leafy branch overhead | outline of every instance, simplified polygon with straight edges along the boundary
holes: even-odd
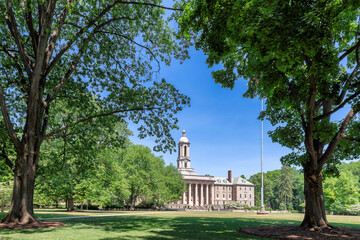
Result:
[[[159,150],[171,150],[175,144],[162,136],[161,131],[169,131],[156,124],[162,116],[167,118],[172,128],[176,125],[174,113],[189,104],[189,99],[177,91],[172,85],[165,82],[153,82],[154,86],[142,83],[154,81],[160,69],[160,60],[169,65],[172,56],[184,60],[188,54],[176,40],[176,33],[164,21],[163,14],[168,10],[180,10],[164,6],[157,2],[152,3],[146,2],[118,1],[111,2],[101,1],[55,1],[39,2],[30,0],[17,2],[7,1],[0,4],[1,9],[5,14],[1,16],[0,49],[2,70],[0,74],[0,102],[7,129],[16,147],[20,141],[13,129],[13,125],[24,125],[25,110],[36,108],[31,100],[38,94],[44,114],[42,126],[44,138],[52,132],[46,132],[48,122],[56,113],[51,111],[51,104],[57,97],[68,98],[76,98],[77,92],[90,90],[102,103],[101,110],[76,119],[73,124],[82,119],[116,113],[131,112],[120,116],[128,117],[139,121],[144,118],[159,118],[153,122],[155,129],[140,132],[143,136],[150,134],[162,139],[164,145],[158,146]],[[153,112],[144,114],[148,109]],[[141,115],[138,110],[144,110]],[[132,109],[138,112],[133,114]]]

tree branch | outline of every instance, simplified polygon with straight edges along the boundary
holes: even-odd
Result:
[[[342,60],[356,49],[360,47],[360,39],[356,44],[349,49],[345,51],[346,52],[339,57],[339,62],[342,61]]]
[[[5,99],[2,87],[0,84],[0,105],[3,117],[8,134],[18,153],[20,149],[20,142],[12,126],[11,119],[10,121],[9,113],[7,108]]]
[[[29,77],[31,77],[32,72],[31,71],[30,64],[31,66],[31,61],[26,52],[23,45],[22,44],[20,36],[18,32],[17,24],[12,10],[12,6],[10,2],[7,0],[6,3],[6,11],[4,11],[5,15],[5,19],[7,23],[9,29],[11,33],[15,40],[15,42],[17,46],[26,71]]]
[[[50,138],[54,135],[62,131],[78,124],[95,118],[107,116],[112,115],[117,113],[121,113],[135,111],[145,111],[152,110],[161,109],[161,107],[137,107],[139,108],[126,109],[113,111],[105,113],[86,117],[78,120],[73,123],[69,124],[66,125],[62,127],[47,134],[42,138],[45,140]]]
[[[15,167],[11,160],[9,159],[7,154],[6,153],[4,148],[3,147],[1,154],[0,152],[0,156],[5,160],[6,165],[8,165],[13,172],[15,171]]]
[[[115,2],[107,6],[100,14],[95,17],[84,27],[78,31],[73,39],[69,40],[54,58],[51,62],[44,75],[45,78],[55,66],[57,63],[61,58],[66,51],[68,51],[75,41],[86,31],[91,27],[102,17],[115,6],[118,2],[119,1],[115,1]]]
[[[54,58],[51,62],[49,66],[44,75],[47,76],[49,73],[55,66],[62,56],[73,44],[82,34],[94,25],[100,19],[116,5],[120,4],[143,5],[148,6],[165,9],[169,10],[182,11],[184,11],[182,9],[178,9],[172,8],[150,3],[140,2],[122,1],[116,0],[111,4],[109,5],[95,17],[84,27],[78,31],[73,39],[69,40]],[[100,29],[101,27],[106,25],[115,20],[120,20],[116,18],[113,18],[99,25],[97,29]]]
[[[342,134],[341,137],[348,140],[353,141],[360,142],[360,138],[356,138],[348,136],[349,135]]]
[[[26,7],[24,1],[25,0],[19,0],[19,2],[24,14],[26,22],[27,25],[29,30],[32,43],[35,55],[35,59],[36,58],[37,42],[38,38],[37,33],[34,28],[32,16],[31,7],[31,1],[27,1]]]
[[[338,131],[332,139],[329,144],[325,152],[318,161],[320,167],[321,166],[322,167],[325,163],[329,161],[339,142],[344,135],[345,132],[348,125],[352,119],[357,113],[358,112],[353,110],[355,109],[351,109],[348,113],[347,115],[342,122],[342,123]]]
[[[49,93],[44,103],[45,108],[49,106],[49,105],[57,96],[63,86],[74,71],[83,53],[81,49],[80,49],[76,57],[72,62],[71,66],[70,67],[63,77],[61,79],[59,83],[54,87],[53,92],[52,94]]]
[[[359,96],[360,92],[360,91],[357,91],[345,100],[339,105],[331,111],[330,111],[327,113],[321,115],[313,119],[316,121],[320,120],[324,118],[328,117],[339,110],[340,109],[344,107],[347,103],[358,96]]]
[[[57,26],[53,31],[50,37],[50,40],[48,45],[46,49],[45,66],[46,66],[49,64],[50,60],[51,57],[55,48],[55,45],[58,38],[60,34],[61,29],[64,23],[69,11],[70,5],[75,1],[73,0],[68,0],[67,4],[63,9],[58,20]]]
[[[135,41],[128,37],[124,35],[113,32],[105,31],[98,30],[100,31],[96,31],[96,32],[101,33],[109,34],[121,37],[126,39],[132,43],[140,47],[145,49],[153,56],[159,67],[160,69],[160,63],[158,59],[157,59],[155,55],[150,48]]]
[[[306,127],[306,123],[304,115],[303,110],[301,107],[300,102],[298,99],[297,95],[293,86],[289,80],[283,72],[281,73],[287,84],[290,90],[292,96],[297,105],[297,109],[299,113],[301,118],[302,124],[304,130],[305,132]]]
[[[140,5],[144,5],[153,7],[158,8],[160,8],[168,10],[179,11],[183,11],[183,9],[179,9],[175,8],[167,7],[156,4],[148,3],[144,2],[140,2],[124,1],[119,1],[119,3],[123,4]]]
[[[20,90],[24,95],[26,100],[28,95],[25,84],[26,82],[25,77],[23,73],[23,71],[18,61],[18,57],[14,54],[13,54],[8,50],[7,50],[5,46],[1,45],[0,46],[2,46],[4,52],[10,57],[14,60],[15,60],[15,66],[17,69],[20,75],[21,83],[18,82],[16,78],[14,81],[14,83],[18,86]]]

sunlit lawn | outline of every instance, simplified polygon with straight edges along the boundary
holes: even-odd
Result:
[[[116,216],[89,218],[82,218],[57,220],[69,225],[65,227],[46,229],[22,230],[0,230],[0,239],[130,239],[218,239],[263,239],[239,233],[236,230],[241,227],[259,225],[280,224],[299,225],[303,217],[303,214],[271,214],[263,216],[259,216],[254,213],[212,212],[131,212],[137,215],[131,216],[126,214],[130,212],[113,212],[98,211],[67,213],[63,211],[55,211],[40,210],[35,213],[42,217],[71,216],[88,215],[119,214],[124,216]],[[360,228],[360,216],[328,216],[329,221],[335,226],[343,226]],[[1,217],[5,216],[0,214]]]

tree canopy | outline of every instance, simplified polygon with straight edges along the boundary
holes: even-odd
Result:
[[[185,1],[185,11],[179,21],[185,37],[189,39],[195,35],[195,45],[209,56],[206,61],[210,66],[221,64],[223,68],[212,73],[213,78],[224,87],[233,88],[236,80],[241,78],[247,81],[248,89],[244,95],[253,98],[257,96],[266,100],[266,110],[261,113],[260,118],[265,118],[277,128],[269,133],[272,140],[295,151],[282,158],[283,164],[296,164],[304,169],[304,187],[306,202],[306,211],[302,227],[329,227],[326,217],[322,190],[323,168],[329,173],[336,173],[336,165],[343,159],[358,157],[360,152],[353,147],[355,141],[359,139],[359,123],[358,119],[360,87],[358,70],[360,66],[359,48],[360,48],[359,31],[360,1],[328,1],[312,0],[308,1],[296,0],[292,1],[278,0],[273,1],[265,0],[232,0],[228,1],[220,0],[205,1],[201,0]]]

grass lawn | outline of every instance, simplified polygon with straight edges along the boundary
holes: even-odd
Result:
[[[301,214],[271,214],[263,216],[259,216],[254,213],[214,212],[131,212],[128,216],[129,212],[107,212],[97,211],[74,213],[68,213],[61,211],[56,211],[46,212],[46,210],[36,211],[37,216],[46,217],[62,216],[112,214],[118,213],[120,216],[114,216],[90,218],[83,218],[56,220],[69,224],[66,227],[28,230],[12,230],[4,229],[0,230],[0,239],[101,239],[105,240],[116,239],[193,239],[263,239],[243,234],[236,232],[236,229],[247,226],[262,225],[279,224],[300,225],[303,215]],[[335,226],[343,226],[360,228],[360,216],[328,216],[328,220]]]

